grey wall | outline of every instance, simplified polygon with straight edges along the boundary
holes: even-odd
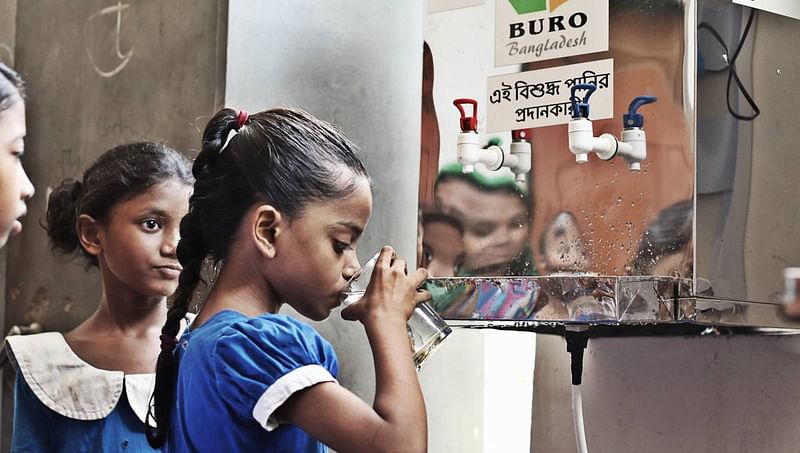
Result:
[[[114,145],[129,141],[147,139],[165,142],[192,155],[191,149],[199,147],[199,126],[213,113],[222,96],[224,81],[225,35],[227,2],[220,0],[195,0],[123,2],[121,28],[117,33],[117,13],[101,14],[104,9],[115,7],[119,2],[108,0],[62,1],[46,0],[27,0],[17,4],[15,43],[15,66],[26,80],[28,89],[27,110],[28,129],[25,164],[38,193],[28,204],[29,210],[22,235],[9,243],[6,280],[4,333],[12,325],[39,321],[48,330],[66,331],[72,328],[94,311],[99,301],[99,280],[96,272],[85,273],[81,265],[64,263],[49,252],[45,233],[37,224],[44,214],[47,189],[67,177],[77,177],[100,153]],[[3,390],[9,391],[13,374],[7,372]],[[7,428],[11,421],[7,415],[3,421]],[[10,436],[3,436],[6,446]]]
[[[800,422],[800,390],[796,378],[800,372],[800,337],[759,337],[737,336],[731,337],[658,338],[611,338],[590,340],[585,360],[583,396],[586,435],[589,452],[699,453],[704,452],[744,453],[749,452],[789,453],[798,451],[800,435],[795,428]],[[537,364],[535,382],[532,452],[540,453],[575,452],[575,443],[570,404],[569,358],[562,338],[540,335],[537,340]]]
[[[13,66],[14,61],[13,54],[15,43],[16,20],[17,0],[0,0],[0,61],[8,65]]]
[[[374,209],[369,225],[359,244],[358,253],[362,261],[385,244],[393,245],[400,254],[413,262],[416,253],[417,195],[420,141],[422,48],[422,1],[418,0],[399,3],[388,0],[350,0],[334,2],[294,1],[289,9],[280,1],[239,0],[230,4],[225,104],[233,107],[256,111],[278,106],[298,107],[336,124],[360,147],[368,170],[373,180]],[[340,381],[370,402],[374,391],[374,371],[368,344],[360,324],[342,321],[336,312],[329,320],[315,326],[334,344],[341,363]]]
[[[14,324],[27,324],[34,320],[42,322],[47,329],[69,330],[93,312],[98,301],[99,282],[96,273],[86,274],[80,265],[65,265],[49,253],[44,231],[35,225],[44,214],[47,189],[67,177],[78,177],[97,156],[112,146],[129,141],[147,139],[165,142],[189,153],[199,145],[198,125],[213,112],[222,87],[217,66],[224,57],[224,35],[217,29],[225,3],[212,0],[201,2],[188,0],[164,3],[154,0],[138,2],[123,12],[120,39],[121,53],[132,52],[130,60],[112,77],[102,77],[89,58],[90,53],[100,71],[111,71],[123,62],[115,53],[116,15],[89,17],[112,3],[104,0],[85,1],[78,3],[28,0],[19,4],[16,41],[16,66],[27,82],[28,136],[26,140],[26,165],[38,194],[31,200],[24,233],[9,246],[8,284],[11,294],[8,301],[6,328]],[[44,308],[35,314],[30,310],[37,307]]]

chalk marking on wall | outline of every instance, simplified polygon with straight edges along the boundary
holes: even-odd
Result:
[[[85,22],[84,27],[84,35],[85,47],[90,61],[95,71],[101,76],[107,78],[112,77],[122,71],[129,62],[134,52],[133,46],[127,53],[122,54],[120,43],[122,19],[122,12],[132,5],[125,4],[120,1],[116,5],[104,8],[90,15]],[[116,57],[122,60],[114,69],[107,71],[102,70],[97,63],[89,47],[89,41],[88,39],[90,23],[97,18],[110,14],[116,14],[116,28],[115,47]]]

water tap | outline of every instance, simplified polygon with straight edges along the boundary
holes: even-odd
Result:
[[[503,167],[509,168],[514,174],[516,182],[525,182],[525,175],[531,171],[531,144],[527,140],[527,130],[513,130],[510,150],[506,151],[502,146],[494,145],[483,148],[480,143],[479,135],[477,131],[477,101],[473,99],[466,99],[460,98],[453,101],[460,114],[460,132],[457,138],[457,158],[462,167],[462,171],[466,174],[473,173],[476,164],[481,163],[489,170],[496,171]],[[465,103],[472,106],[472,115],[467,115],[464,108]]]
[[[612,134],[604,133],[598,137],[594,137],[592,123],[589,119],[589,98],[596,89],[595,84],[575,84],[571,89],[572,119],[569,123],[568,129],[569,139],[569,149],[576,157],[576,163],[584,163],[588,161],[588,154],[594,151],[601,160],[610,160],[619,154],[623,157],[631,171],[637,172],[641,170],[641,163],[646,157],[646,136],[643,128],[644,120],[643,116],[637,112],[638,108],[646,104],[653,103],[658,99],[654,96],[639,96],[633,99],[629,106],[627,113],[623,115],[623,128],[620,141]],[[582,101],[576,94],[577,90],[586,91]]]

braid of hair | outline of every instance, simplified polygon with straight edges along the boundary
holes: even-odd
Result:
[[[178,368],[173,350],[180,327],[181,320],[185,318],[195,289],[201,278],[201,273],[207,250],[196,214],[190,211],[181,221],[181,239],[177,248],[177,257],[183,268],[180,275],[173,305],[168,311],[166,322],[161,331],[162,349],[158,357],[156,369],[156,378],[152,404],[146,420],[146,432],[148,441],[153,448],[160,448],[166,441],[175,394]],[[154,428],[150,423],[151,417],[157,423]]]

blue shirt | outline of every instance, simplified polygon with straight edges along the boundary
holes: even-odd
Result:
[[[197,329],[186,329],[175,352],[179,366],[176,393],[165,452],[325,452],[328,448],[295,425],[286,423],[276,416],[275,411],[295,392],[322,382],[334,381],[339,367],[332,346],[311,327],[286,315],[265,314],[251,319],[235,311],[222,311],[213,316]]]
[[[63,416],[49,409],[35,396],[21,375],[17,373],[15,390],[14,427],[11,452],[29,452],[33,453],[52,452],[76,453],[85,452],[146,452],[159,451],[151,448],[146,439],[143,422],[135,415],[129,404],[124,392],[113,410],[104,418],[97,420],[79,420]]]

